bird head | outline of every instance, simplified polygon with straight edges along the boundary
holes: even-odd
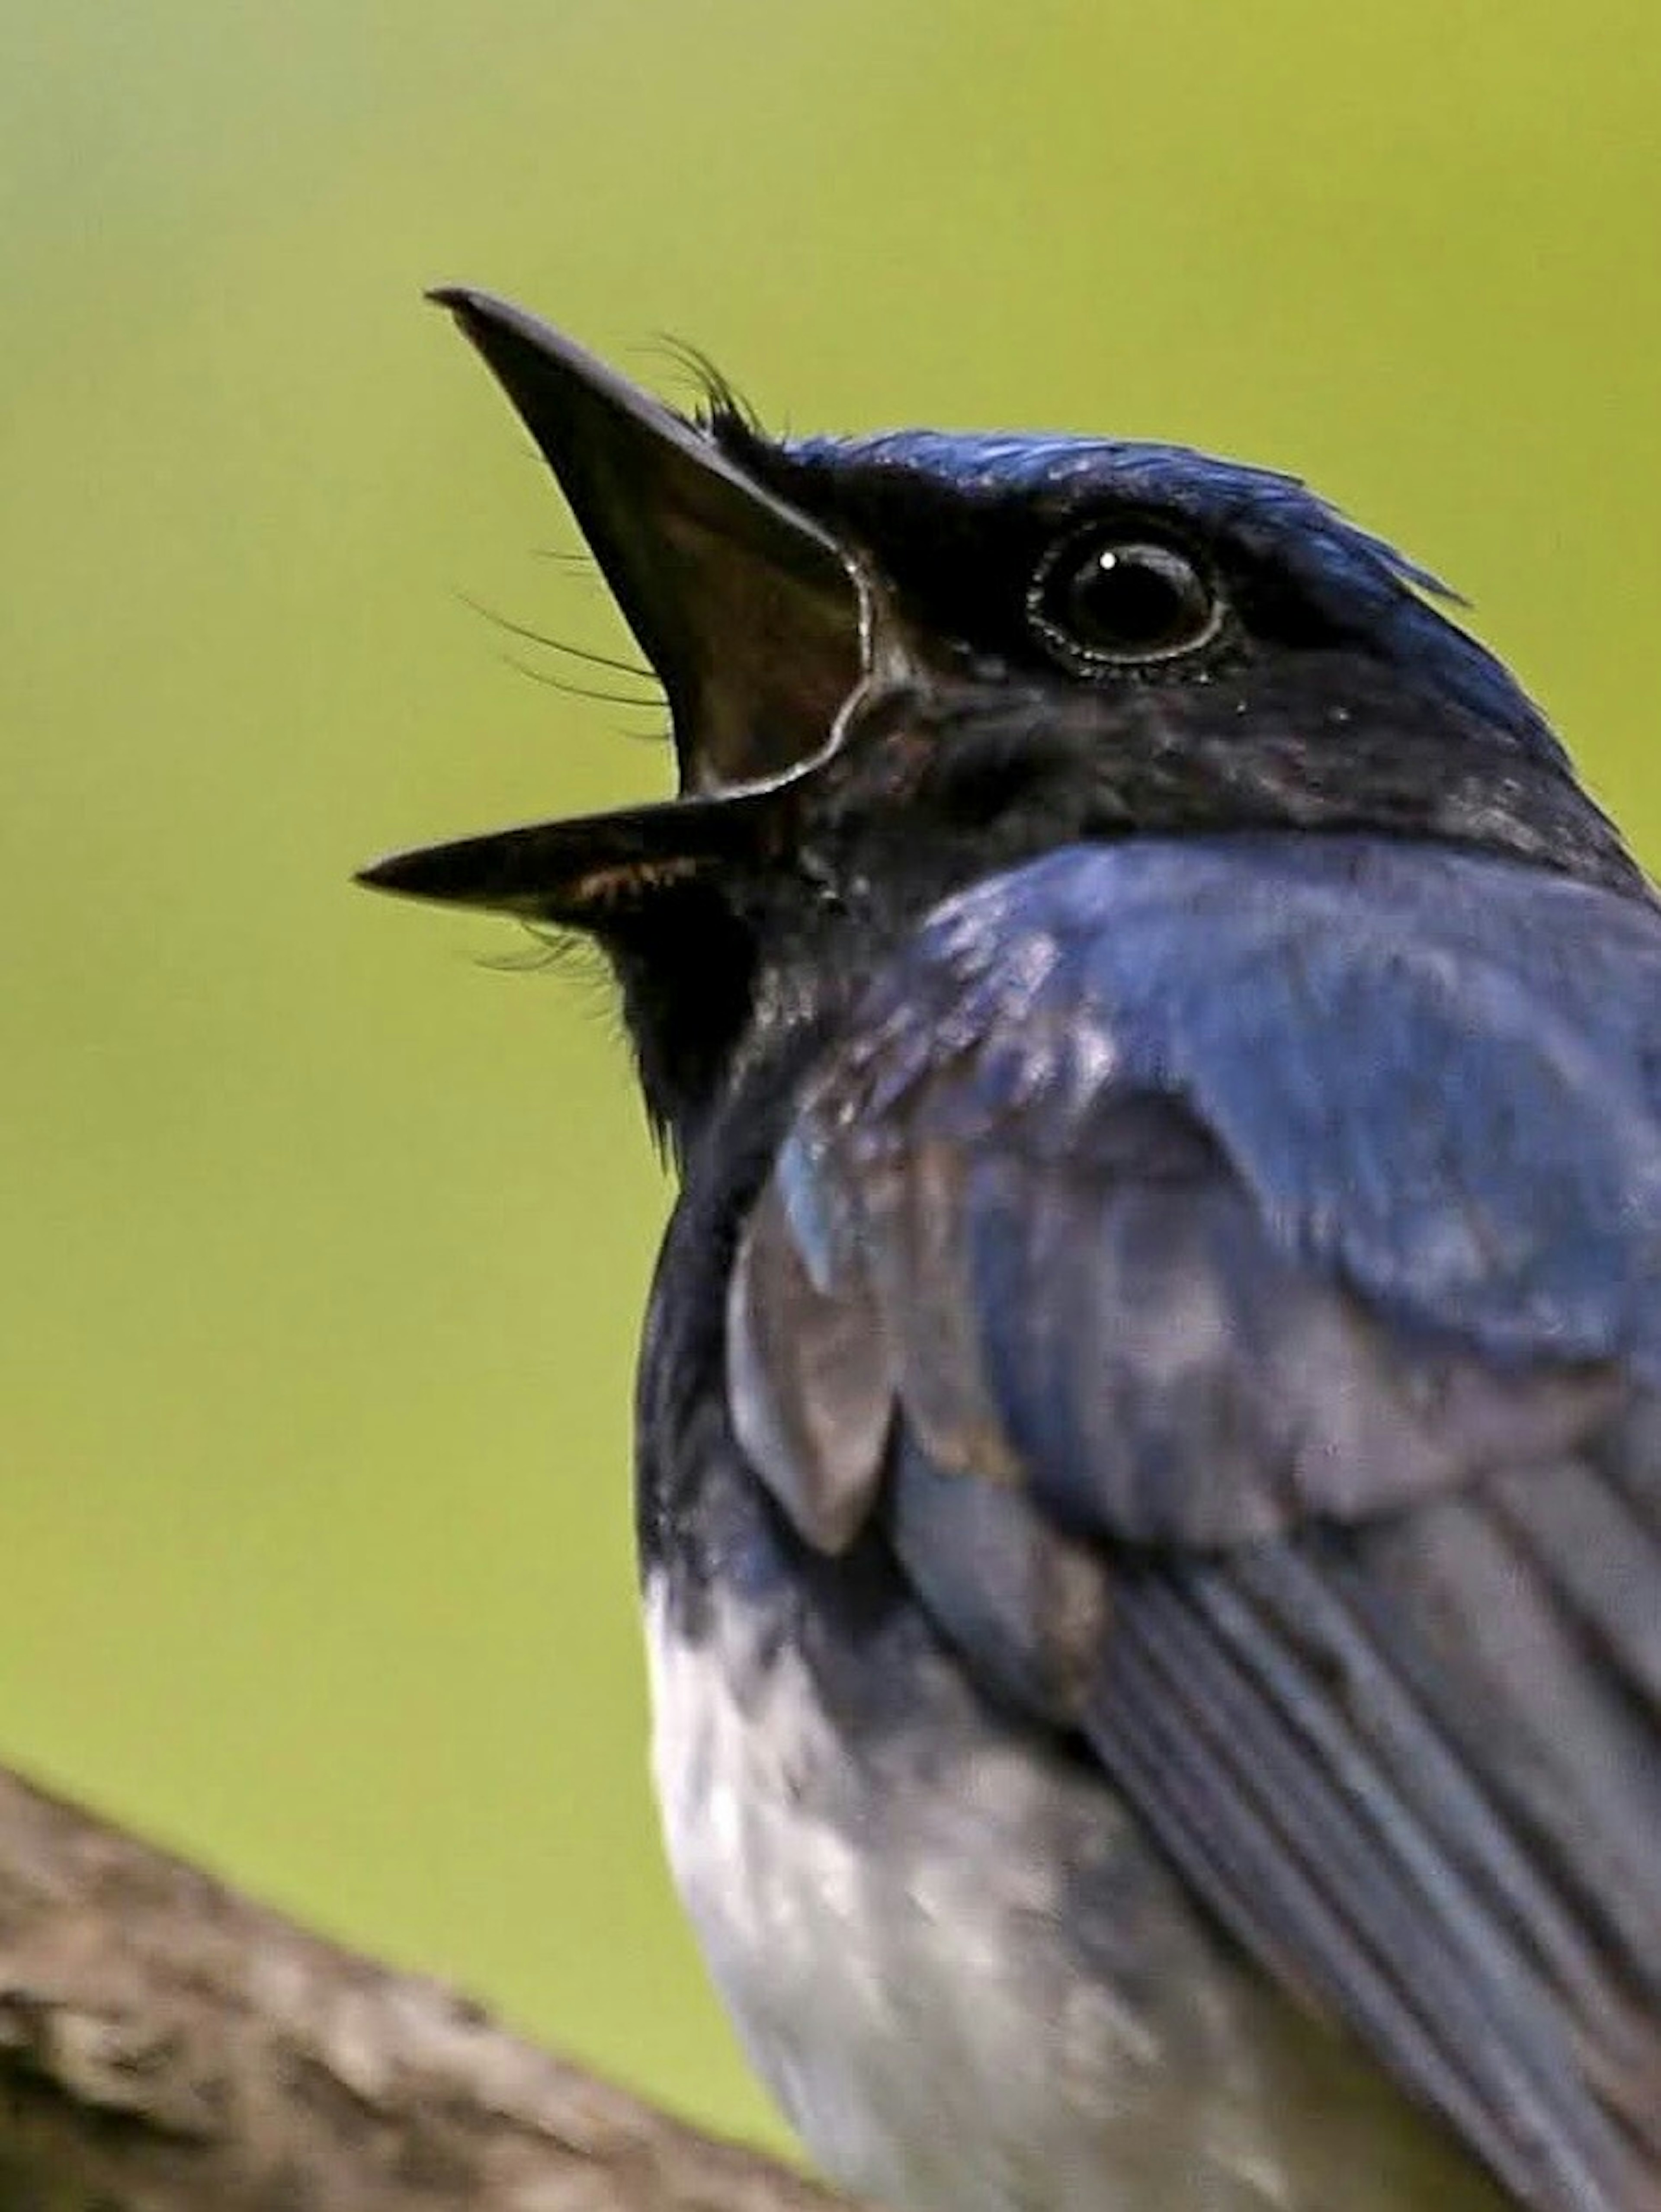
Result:
[[[450,289],[434,295],[484,356],[551,466],[668,702],[680,790],[665,803],[499,831],[392,856],[360,879],[421,898],[490,908],[596,939],[614,963],[653,1115],[682,1143],[755,1029],[821,1022],[883,949],[940,899],[979,878],[1078,839],[1353,831],[1457,844],[1639,892],[1642,880],[1539,711],[1497,660],[1442,612],[1445,588],[1289,477],[1169,446],[1082,437],[906,431],[855,439],[772,440],[717,384],[702,415],[678,414],[530,315],[480,292]]]

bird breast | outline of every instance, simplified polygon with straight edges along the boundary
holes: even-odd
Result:
[[[673,1876],[748,2056],[818,2161],[839,2185],[910,2212],[1262,2212],[1267,2208],[1466,2207],[1494,2202],[1464,2161],[1342,2046],[1262,1984],[1199,1917],[1098,1774],[984,1705],[916,1615],[884,1632],[894,1648],[861,1654],[861,1680],[888,1679],[889,1724],[848,1710],[794,1613],[782,1620],[751,1593],[712,1591],[689,1626],[659,1574],[646,1590],[654,1776]]]

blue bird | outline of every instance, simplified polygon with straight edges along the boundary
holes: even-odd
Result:
[[[907,2212],[1658,2211],[1661,2205],[1661,910],[1523,690],[1439,609],[1439,586],[1292,479],[1177,448],[1054,435],[771,440],[715,380],[703,413],[676,415],[533,319],[478,292],[441,293],[545,454],[669,702],[681,795],[660,805],[492,834],[380,862],[367,881],[591,937],[613,967],[647,1105],[682,1177],[646,1322],[638,1392],[637,1511],[658,1783],[672,1871],[752,2062],[827,2172]]]

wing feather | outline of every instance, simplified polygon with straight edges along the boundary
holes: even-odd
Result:
[[[1491,868],[1480,910],[1404,893],[1396,858],[1329,880],[1270,882],[1260,854],[1234,874],[1239,933],[1208,975],[1189,936],[1181,971],[1135,867],[1097,854],[949,911],[885,982],[806,1102],[742,1241],[729,1304],[729,1385],[739,1439],[808,1542],[835,1551],[876,1517],[927,1608],[988,1690],[1085,1743],[1209,1909],[1297,1998],[1353,2032],[1538,2212],[1658,2212],[1661,2189],[1661,1110],[1646,1091],[1661,1052],[1613,986],[1661,981],[1661,931],[1622,910],[1579,966],[1530,971],[1515,872]],[[1567,1181],[1539,1176],[1518,1117],[1538,1119],[1538,1160],[1576,1164]],[[1546,994],[1537,1050],[1528,1032],[1529,988]]]

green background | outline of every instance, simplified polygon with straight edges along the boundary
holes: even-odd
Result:
[[[671,392],[685,389],[655,334],[695,340],[781,425],[861,428],[899,419],[1083,427],[1185,439],[1297,470],[1479,597],[1482,631],[1523,668],[1646,850],[1661,852],[1651,682],[1661,574],[1654,362],[1661,336],[1661,9],[1642,5],[987,4],[292,0],[266,9],[60,0],[0,23],[0,1751],[361,1943],[455,1978],[521,2022],[712,2121],[776,2135],[721,2026],[666,1889],[647,1790],[625,1480],[632,1341],[667,1188],[652,1160],[597,978],[526,968],[512,928],[378,902],[349,887],[350,869],[386,847],[664,789],[653,714],[569,700],[502,665],[503,639],[459,594],[591,644],[616,639],[593,579],[538,556],[573,530],[483,371],[418,293],[441,278],[506,289]]]

